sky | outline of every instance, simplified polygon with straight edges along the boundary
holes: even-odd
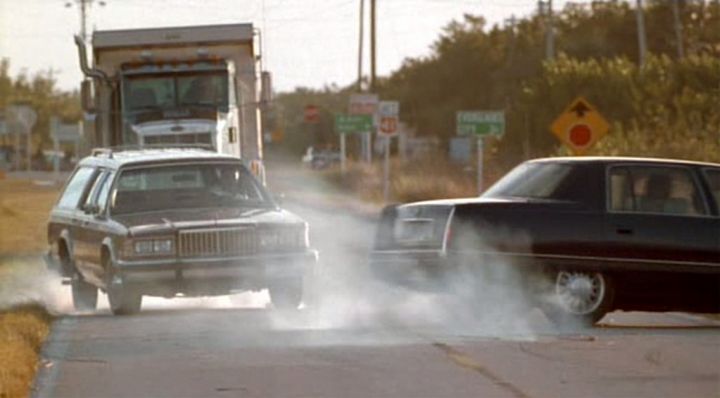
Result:
[[[333,84],[345,86],[356,80],[357,72],[360,0],[104,0],[104,6],[93,0],[88,26],[89,30],[121,29],[251,22],[263,32],[264,68],[272,72],[275,91],[290,91],[297,87],[321,88]],[[40,71],[52,70],[61,90],[76,89],[82,76],[77,62],[77,51],[72,38],[80,29],[79,0],[0,0],[0,57],[10,59],[10,75],[15,76],[22,72],[32,75]],[[490,24],[501,24],[512,15],[520,17],[535,12],[537,0],[377,0],[377,72],[379,76],[387,75],[400,67],[405,58],[429,55],[431,46],[448,23],[466,13],[485,16]],[[366,36],[365,74],[369,73],[369,40]],[[555,9],[563,7],[565,1],[555,0]],[[369,0],[365,0],[366,15],[369,21]]]

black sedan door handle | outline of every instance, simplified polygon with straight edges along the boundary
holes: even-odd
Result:
[[[633,234],[633,230],[632,228],[622,227],[618,227],[616,230],[617,234],[624,235],[631,235]]]

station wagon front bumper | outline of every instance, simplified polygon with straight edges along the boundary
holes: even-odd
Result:
[[[154,294],[168,296],[183,293],[190,295],[204,295],[225,294],[233,290],[262,289],[273,283],[281,283],[300,279],[314,268],[318,258],[317,251],[308,249],[302,252],[225,257],[212,257],[129,260],[116,260],[115,265],[123,284],[146,294]]]

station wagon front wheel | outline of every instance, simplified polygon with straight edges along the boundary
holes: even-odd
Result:
[[[114,315],[128,315],[136,313],[140,311],[142,304],[142,295],[129,289],[125,286],[121,276],[111,264],[105,264],[106,274],[106,291],[109,304],[111,311]]]
[[[297,309],[301,302],[303,297],[303,283],[301,277],[296,280],[290,280],[288,281],[271,283],[268,289],[272,304],[276,309],[285,310],[293,310]]]

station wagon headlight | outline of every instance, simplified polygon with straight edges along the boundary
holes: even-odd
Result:
[[[135,241],[133,245],[133,254],[138,255],[156,255],[169,254],[173,253],[174,249],[174,243],[172,239],[150,239]]]
[[[259,238],[260,247],[264,249],[290,249],[305,248],[309,246],[308,227],[306,223],[301,227],[294,227],[276,228],[260,231]]]
[[[141,241],[135,242],[134,247],[134,253],[137,254],[149,254],[153,253],[153,241],[149,240],[145,240],[147,241]]]
[[[171,253],[173,250],[173,241],[170,239],[164,239],[162,240],[154,240],[153,243],[153,251],[156,253]]]

